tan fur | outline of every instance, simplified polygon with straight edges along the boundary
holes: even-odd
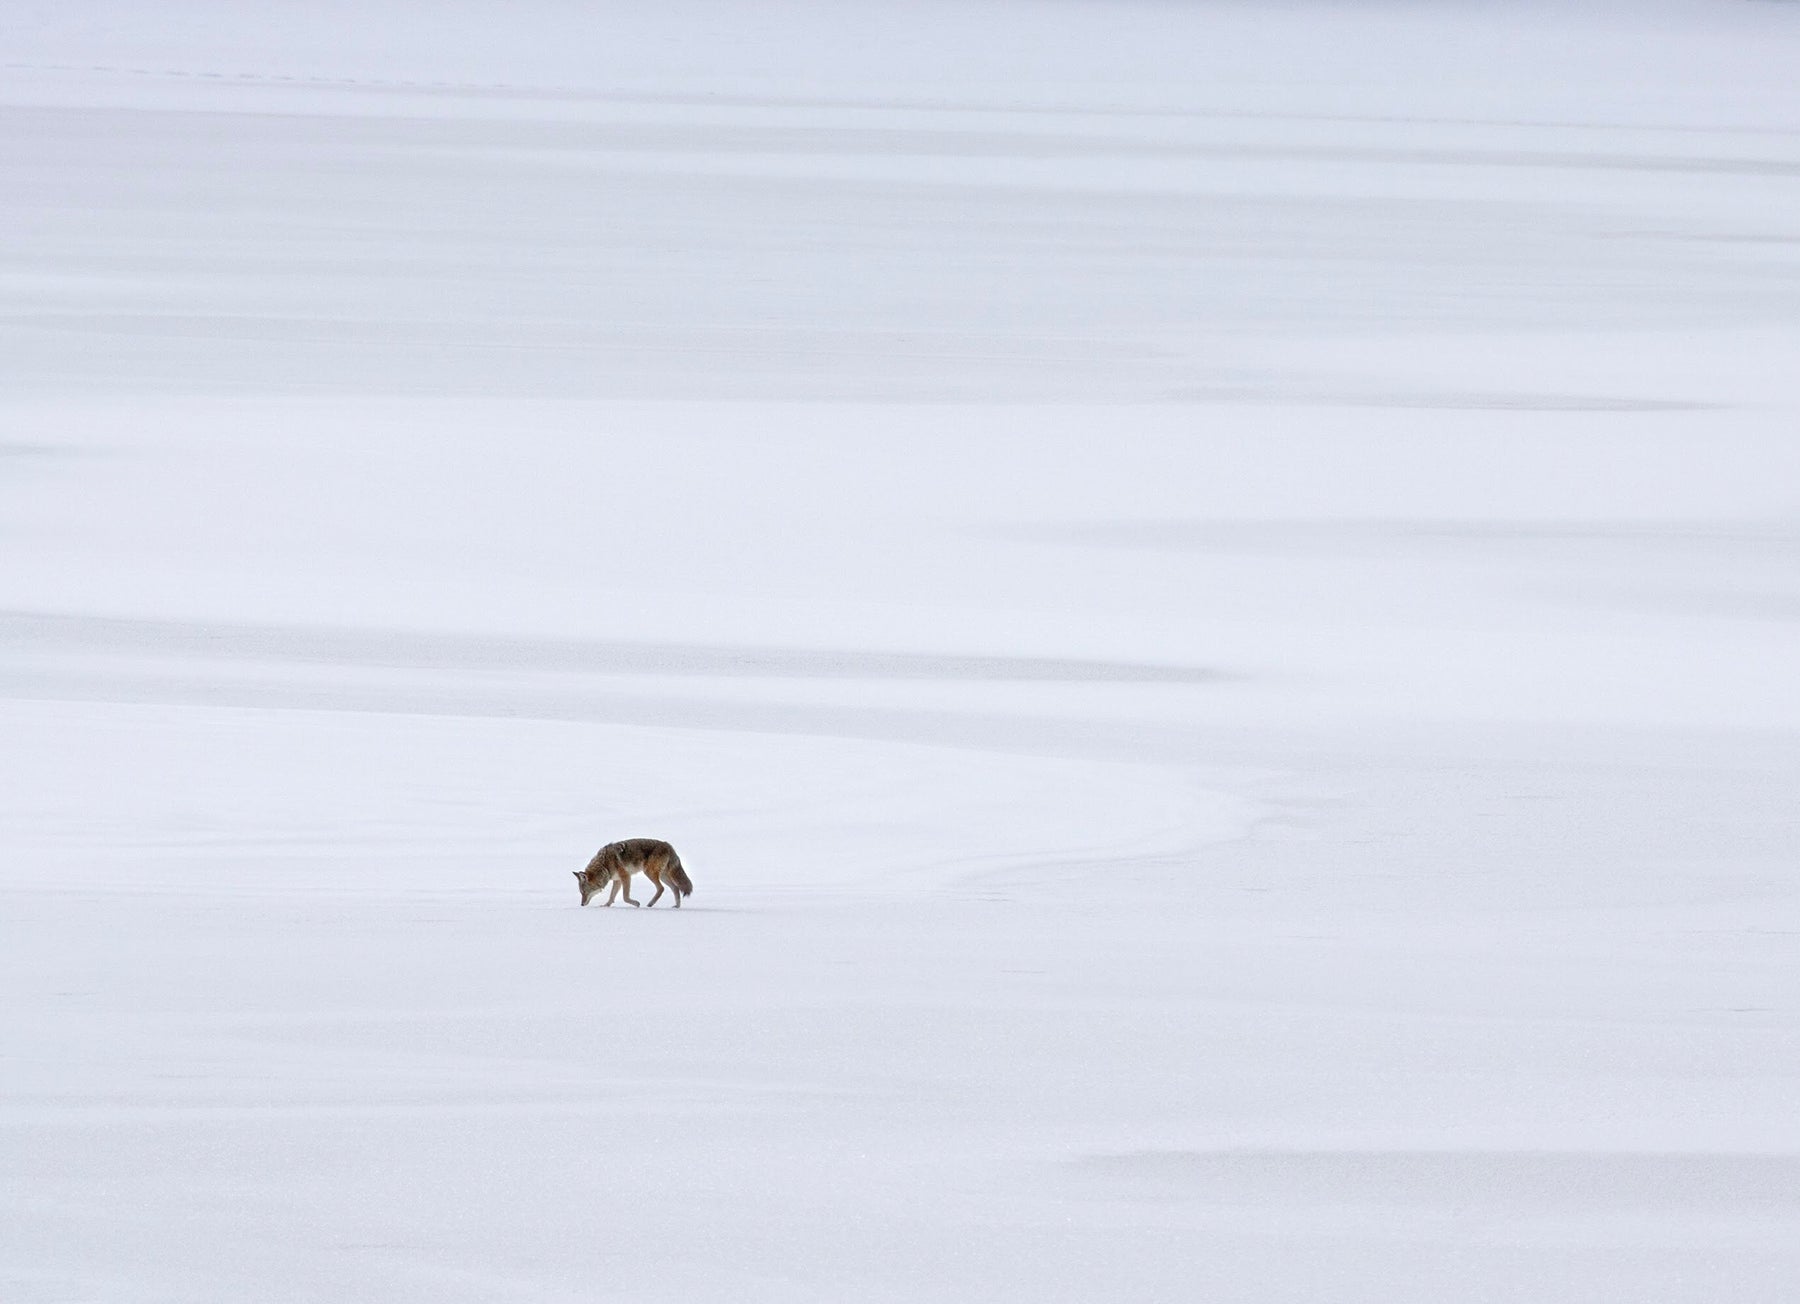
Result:
[[[603,905],[611,906],[623,890],[625,902],[635,907],[644,904],[654,906],[666,889],[672,891],[674,907],[679,908],[684,897],[692,894],[693,885],[673,847],[668,843],[657,839],[635,838],[603,845],[584,870],[575,871],[583,907],[587,905],[593,896],[610,883],[612,889]],[[630,896],[629,879],[634,873],[643,873],[657,888],[647,904],[638,902]]]

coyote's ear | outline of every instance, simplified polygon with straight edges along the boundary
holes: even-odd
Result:
[[[578,879],[582,879],[583,875],[582,871],[573,871],[574,876]]]

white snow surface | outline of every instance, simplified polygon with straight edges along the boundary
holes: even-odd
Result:
[[[289,1301],[1186,1301],[1357,1304],[1793,1301],[1800,1265],[1800,5],[1770,1],[1526,4],[985,0],[5,2],[0,20],[0,1299],[10,1304]],[[682,910],[580,909],[570,876],[602,841],[670,838],[697,884]]]

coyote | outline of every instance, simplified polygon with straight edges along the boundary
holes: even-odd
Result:
[[[583,871],[575,871],[583,907],[610,882],[613,888],[603,905],[611,906],[623,888],[625,902],[635,907],[644,904],[654,906],[666,889],[672,889],[675,907],[679,909],[683,897],[692,894],[693,886],[674,848],[668,842],[647,838],[634,838],[602,846]],[[629,876],[640,871],[656,886],[656,892],[647,903],[641,903],[630,897]]]

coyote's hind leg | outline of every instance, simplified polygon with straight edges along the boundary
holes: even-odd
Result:
[[[647,878],[656,886],[656,893],[645,903],[646,908],[653,907],[664,893],[665,889],[661,868],[653,864],[647,864],[644,871]],[[679,899],[677,894],[677,904]]]

